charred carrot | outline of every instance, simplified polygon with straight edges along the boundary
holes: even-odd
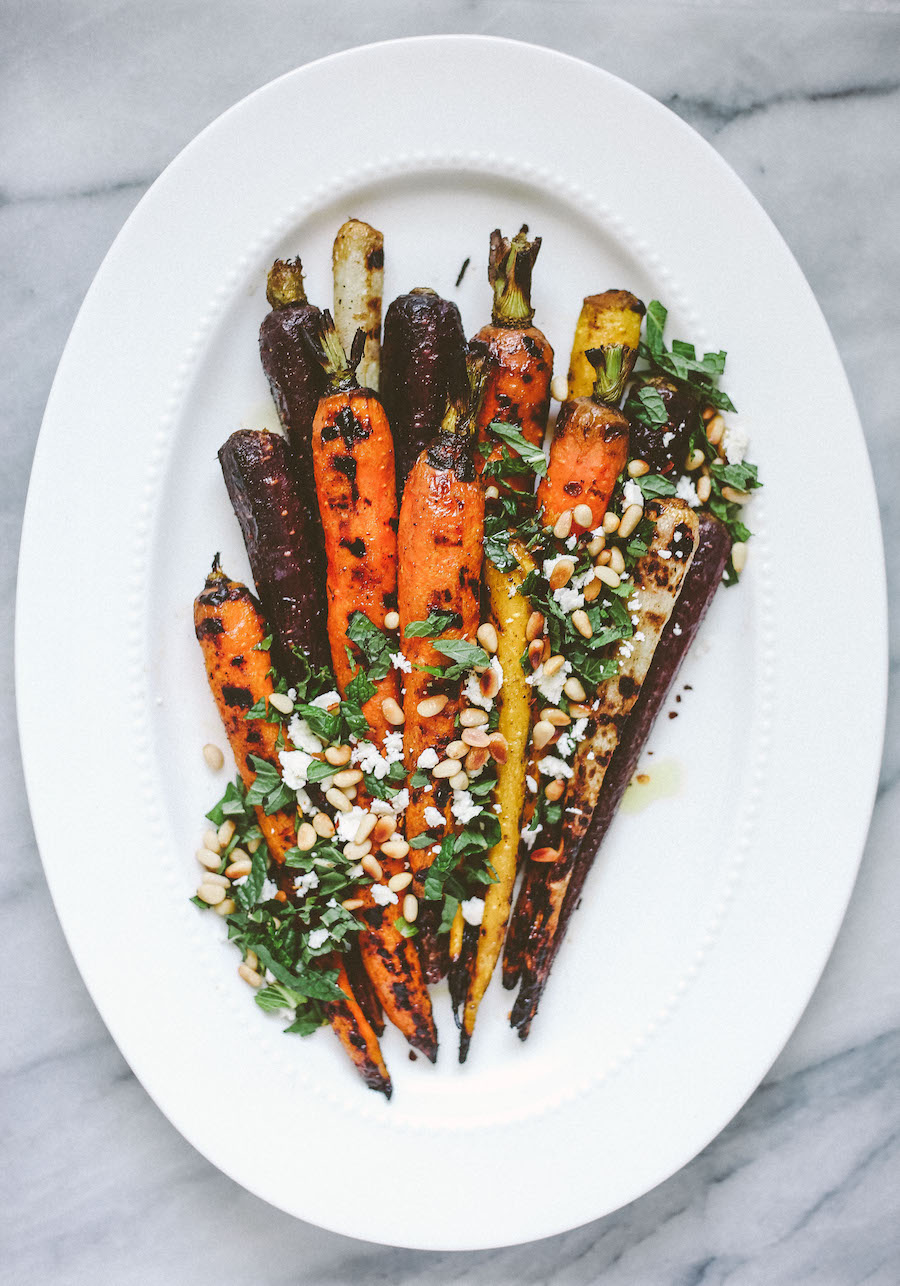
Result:
[[[644,304],[630,292],[622,290],[609,290],[585,298],[575,331],[568,375],[568,398],[573,399],[591,394],[596,380],[595,368],[587,356],[588,351],[614,345],[623,346],[633,354],[630,360],[632,366],[638,349],[642,320],[646,311]]]
[[[384,239],[382,233],[360,219],[350,219],[343,224],[336,235],[332,252],[334,319],[339,340],[346,351],[350,350],[357,328],[365,332],[365,344],[358,370],[360,385],[378,391],[380,372],[381,324],[384,270]]]
[[[325,384],[323,371],[308,349],[308,339],[316,333],[321,321],[321,311],[308,301],[304,287],[301,261],[297,258],[288,261],[276,260],[268,276],[266,297],[272,309],[263,320],[259,334],[260,357],[282,426],[287,435],[296,466],[298,480],[303,487],[313,491],[311,441],[313,418]]]

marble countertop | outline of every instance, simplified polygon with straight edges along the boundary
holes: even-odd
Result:
[[[719,0],[615,6],[583,0],[436,0],[428,6],[334,0],[327,6],[284,0],[69,0],[12,1],[0,13],[3,111],[0,115],[0,406],[6,475],[0,503],[4,602],[11,622],[18,538],[30,464],[52,376],[81,300],[109,244],[148,185],[192,136],[233,102],[280,72],[340,48],[398,35],[461,32],[511,35],[581,56],[639,85],[689,121],[723,154],[771,214],[810,280],[834,333],[856,396],[875,472],[888,550],[900,531],[897,349],[900,344],[900,165],[900,4],[895,0]],[[900,890],[895,840],[900,824],[900,702],[891,705],[881,785],[858,884],[830,963],[801,1023],[765,1081],[724,1132],[681,1172],[634,1204],[586,1227],[528,1246],[480,1253],[430,1254],[369,1245],[321,1231],[272,1209],[217,1172],[179,1136],[138,1085],[104,1028],[75,970],[47,893],[25,803],[15,730],[11,646],[3,647],[2,760],[9,786],[0,919],[7,963],[2,1054],[4,1143],[0,1282],[24,1286],[288,1283],[505,1283],[730,1285],[895,1286],[900,1279]],[[892,696],[896,696],[897,565],[888,562],[894,621]]]

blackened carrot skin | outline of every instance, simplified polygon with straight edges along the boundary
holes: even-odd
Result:
[[[310,351],[309,340],[314,339],[321,324],[322,313],[319,308],[304,300],[276,307],[264,318],[259,331],[259,347],[261,363],[269,383],[280,421],[286,432],[295,460],[298,479],[304,486],[313,489],[312,441],[312,425],[317,405],[326,385],[324,372]]]

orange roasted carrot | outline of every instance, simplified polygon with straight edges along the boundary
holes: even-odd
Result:
[[[484,519],[484,493],[473,468],[472,443],[458,405],[450,404],[435,442],[420,454],[406,483],[400,515],[398,604],[402,652],[411,666],[404,683],[404,759],[409,772],[410,801],[404,818],[407,842],[428,833],[435,842],[427,848],[412,848],[408,857],[415,876],[414,891],[421,898],[424,878],[438,846],[452,827],[452,788],[447,777],[434,777],[426,787],[412,785],[420,756],[431,750],[436,761],[447,761],[447,747],[456,742],[454,757],[466,757],[471,770],[474,751],[462,743],[456,721],[460,708],[461,682],[442,679],[419,667],[447,666],[448,658],[436,645],[442,640],[462,639],[473,643],[479,626]],[[447,968],[437,938],[434,908],[424,907],[419,912],[419,945],[428,981],[438,981]],[[406,633],[411,623],[424,621],[436,610],[453,613],[456,621],[431,638]],[[443,815],[439,824],[434,813]]]
[[[249,760],[254,756],[277,767],[279,748],[276,743],[281,725],[244,717],[248,709],[274,692],[268,651],[259,648],[267,633],[260,607],[245,585],[231,580],[222,572],[217,559],[194,606],[194,628],[203,653],[210,685],[243,783],[250,789],[257,776]],[[339,972],[338,983],[348,1000],[331,1002],[327,1009],[331,1024],[365,1083],[390,1097],[391,1084],[374,1031],[357,1003],[338,958],[323,957],[323,966],[337,965]],[[274,862],[283,867],[286,851],[296,845],[296,825],[294,817],[282,810],[268,816],[260,806],[256,807],[257,820]]]
[[[530,300],[532,271],[542,240],[527,241],[527,226],[523,225],[519,233],[511,240],[502,236],[498,228],[491,233],[488,276],[494,292],[492,321],[478,332],[471,344],[475,352],[485,357],[485,382],[476,421],[478,444],[490,443],[489,425],[495,421],[514,425],[533,446],[542,446],[548,419],[553,361],[553,350],[543,333],[532,324],[534,313]],[[521,477],[513,476],[507,482],[515,488],[531,490]],[[498,444],[487,456],[492,461],[501,457],[503,448]],[[476,453],[478,471],[483,468],[484,455]]]

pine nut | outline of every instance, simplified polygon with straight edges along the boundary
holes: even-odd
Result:
[[[461,740],[463,747],[463,754],[470,747],[488,746],[490,738],[483,726],[475,728],[466,728],[463,732]],[[460,743],[452,743],[455,748]],[[458,754],[453,756],[457,758],[462,757]],[[448,753],[450,753],[450,747],[448,747]]]
[[[468,747],[466,742],[462,740],[455,740],[448,744],[444,752],[448,758],[455,759],[461,759],[467,751]]]
[[[226,895],[225,889],[219,884],[204,882],[198,887],[197,896],[208,905],[213,906],[221,902],[225,899]]]
[[[348,860],[354,862],[358,862],[369,855],[372,850],[372,844],[371,840],[367,839],[360,843],[347,843],[344,847],[344,853]]]
[[[530,855],[530,861],[538,863],[549,863],[558,861],[560,856],[560,851],[551,847],[544,847],[533,850]]]
[[[230,880],[226,875],[213,872],[209,872],[202,878],[202,883],[209,885],[216,885],[223,888],[230,888]]]
[[[370,854],[367,854],[362,857],[361,864],[363,871],[374,880],[381,880],[383,872],[381,865],[375,857]],[[384,852],[384,847],[381,851]]]
[[[592,637],[593,633],[593,628],[587,613],[582,609],[576,609],[572,614],[572,623],[576,630],[584,637],[588,639]]]
[[[565,779],[561,778],[554,778],[546,787],[544,791],[545,797],[552,802],[556,802],[561,798],[565,791],[566,786]]]
[[[627,471],[630,477],[635,478],[647,475],[650,471],[650,466],[646,461],[640,460],[631,460],[627,467]]]
[[[275,692],[270,695],[269,700],[269,705],[279,712],[286,715],[292,713],[294,706],[293,701],[284,693]]]
[[[586,545],[586,550],[591,558],[595,558],[605,547],[606,535],[602,531],[599,535],[595,535],[591,541]]]
[[[309,851],[315,846],[318,836],[313,826],[309,822],[304,822],[298,827],[297,834],[297,847],[302,851]]]
[[[714,414],[711,419],[707,422],[706,429],[707,438],[711,445],[718,446],[723,436],[725,429],[725,422],[722,416],[718,414]]]
[[[551,397],[555,400],[561,402],[566,402],[568,395],[568,383],[566,377],[561,374],[553,375],[550,387]]]
[[[341,790],[347,787],[356,785],[363,780],[363,774],[361,770],[357,768],[350,768],[337,773],[332,779],[333,785]]]
[[[350,811],[352,806],[348,798],[341,790],[336,787],[331,787],[325,793],[325,798],[337,811],[344,812]]]
[[[735,571],[739,574],[743,571],[746,565],[747,557],[747,545],[743,542],[737,542],[732,546],[731,553],[731,559]]]
[[[384,856],[391,860],[401,860],[407,856],[410,850],[409,844],[403,839],[389,840],[381,845],[381,851]]]
[[[354,836],[354,844],[361,844],[369,838],[374,830],[378,820],[377,815],[373,813],[370,813],[361,820]]]
[[[709,499],[711,494],[711,478],[708,476],[704,476],[697,480],[696,489],[698,499],[701,504],[705,504]]]
[[[704,424],[708,423],[716,414],[716,409],[711,405],[704,406],[701,414]]]
[[[259,848],[262,842],[261,838],[255,838],[247,843],[247,850],[250,855],[254,854]]]
[[[488,723],[489,719],[488,713],[481,709],[474,707],[468,707],[463,709],[460,715],[459,720],[461,726],[470,729]]]
[[[418,901],[413,894],[408,894],[403,898],[402,909],[404,919],[409,923],[414,923],[417,918],[419,910],[419,906]]]
[[[485,490],[485,498],[487,501],[499,499],[499,489],[494,485],[489,485]]]
[[[226,819],[219,827],[217,833],[217,837],[220,848],[224,848],[229,844],[235,833],[235,823],[230,819]]]
[[[549,579],[550,588],[554,590],[564,587],[569,581],[574,573],[575,565],[571,559],[567,558],[562,558],[556,563],[551,572]]]
[[[373,844],[380,845],[390,837],[394,832],[396,825],[396,820],[393,814],[378,816],[371,837]]]
[[[470,750],[465,760],[465,769],[470,777],[477,776],[484,767],[489,757],[489,751],[488,747],[475,747]]]
[[[313,818],[312,825],[317,835],[323,838],[331,838],[335,833],[335,827],[331,818],[325,812],[319,812]]]
[[[526,627],[526,641],[531,642],[543,634],[545,625],[545,619],[542,613],[538,611],[533,611],[529,617]]]
[[[462,771],[449,779],[449,784],[453,790],[467,790],[469,783],[469,779],[465,771]]]
[[[405,717],[402,709],[398,702],[392,697],[386,697],[382,703],[382,711],[388,722],[395,726],[401,726],[405,721]]]
[[[488,749],[489,754],[498,764],[502,765],[507,762],[508,754],[508,742],[505,736],[499,732],[491,733]]]
[[[570,717],[560,709],[553,707],[546,707],[540,711],[540,719],[545,722],[549,723],[555,727],[564,727],[570,725],[571,721]]]
[[[595,578],[589,584],[585,586],[582,592],[586,603],[594,602],[599,596],[602,591],[602,583]]]
[[[245,963],[238,966],[238,975],[253,988],[258,988],[262,986],[263,980],[262,976],[255,970]]]
[[[557,539],[564,540],[568,538],[571,533],[573,520],[573,514],[571,509],[565,509],[559,516],[553,528],[553,534]]]
[[[593,527],[593,512],[589,505],[583,503],[576,506],[573,511],[573,517],[575,522],[584,529],[589,529]]]
[[[236,909],[236,904],[233,898],[227,897],[213,908],[216,914],[224,918],[233,913]]]
[[[217,871],[221,862],[221,855],[206,848],[199,848],[196,852],[196,856],[199,863],[208,870]]]
[[[211,743],[207,743],[202,750],[203,756],[209,768],[213,771],[220,771],[224,765],[224,755],[221,749],[217,746]]]
[[[501,677],[493,667],[486,670],[479,675],[479,688],[483,696],[487,699],[493,699],[499,693],[501,682]]]
[[[614,572],[620,576],[625,573],[625,561],[620,547],[613,547],[610,552],[609,566]]]
[[[340,788],[342,792],[348,800],[353,801],[356,799],[358,792],[358,785],[349,786]]]
[[[556,730],[552,724],[542,719],[537,721],[534,725],[532,733],[532,738],[535,748],[539,750],[544,748],[553,738],[556,734]]]
[[[536,670],[541,663],[543,658],[543,642],[539,639],[535,639],[528,645],[528,658],[532,669]]]
[[[604,517],[602,525],[604,533],[608,535],[615,533],[620,525],[620,520],[618,515],[609,510]]]
[[[566,696],[572,700],[578,702],[583,702],[586,697],[586,693],[582,684],[575,676],[571,676],[566,681],[563,687],[563,691]]]
[[[224,873],[228,878],[234,880],[250,874],[252,867],[252,861],[248,856],[237,861],[232,862],[226,869]]]
[[[562,668],[565,663],[565,659],[560,653],[549,657],[544,663],[543,668],[544,677],[548,678],[553,676]]]
[[[619,535],[623,538],[629,537],[635,530],[643,518],[643,506],[638,504],[634,504],[627,507],[621,519],[618,531]]]
[[[693,472],[700,468],[704,462],[706,457],[703,451],[698,448],[694,448],[688,455],[685,465],[685,472]]]
[[[410,872],[401,872],[391,877],[388,881],[388,888],[394,892],[399,892],[408,887],[412,881],[413,877]]]
[[[477,640],[488,654],[496,654],[499,642],[496,627],[491,623],[487,622],[480,625],[476,633]]]
[[[721,488],[722,497],[726,500],[739,505],[745,504],[750,498],[750,494],[727,485]]]
[[[447,695],[442,694],[438,694],[426,698],[420,701],[417,705],[417,713],[424,718],[430,718],[441,712],[447,704],[448,700]]]
[[[362,908],[365,904],[363,899],[357,898],[349,898],[342,901],[341,904],[342,908],[348,911],[354,911]]]
[[[259,962],[257,954],[253,949],[248,948],[245,953],[243,960],[251,969],[258,970]]]
[[[248,853],[241,848],[236,846],[231,850],[230,859],[232,862],[248,860]]]
[[[604,566],[609,564],[611,555],[611,549],[607,548],[602,551],[598,556],[595,563],[595,567]]]
[[[600,566],[595,569],[595,577],[610,588],[617,588],[621,583],[621,579],[619,575],[609,567],[605,566]]]
[[[219,847],[219,843],[216,829],[210,828],[204,831],[202,838],[202,846],[213,853],[218,852]]]
[[[572,703],[569,707],[569,714],[572,719],[588,718],[592,712],[589,705],[582,703]]]
[[[352,751],[350,745],[342,745],[338,746],[330,746],[325,749],[324,754],[325,759],[330,765],[340,767],[350,762]]]
[[[394,631],[398,629],[400,624],[400,620],[399,613],[395,611],[391,611],[385,614],[384,625],[387,630]]]
[[[432,776],[438,779],[448,779],[461,771],[462,765],[460,761],[455,759],[446,759],[436,765],[432,770]]]

